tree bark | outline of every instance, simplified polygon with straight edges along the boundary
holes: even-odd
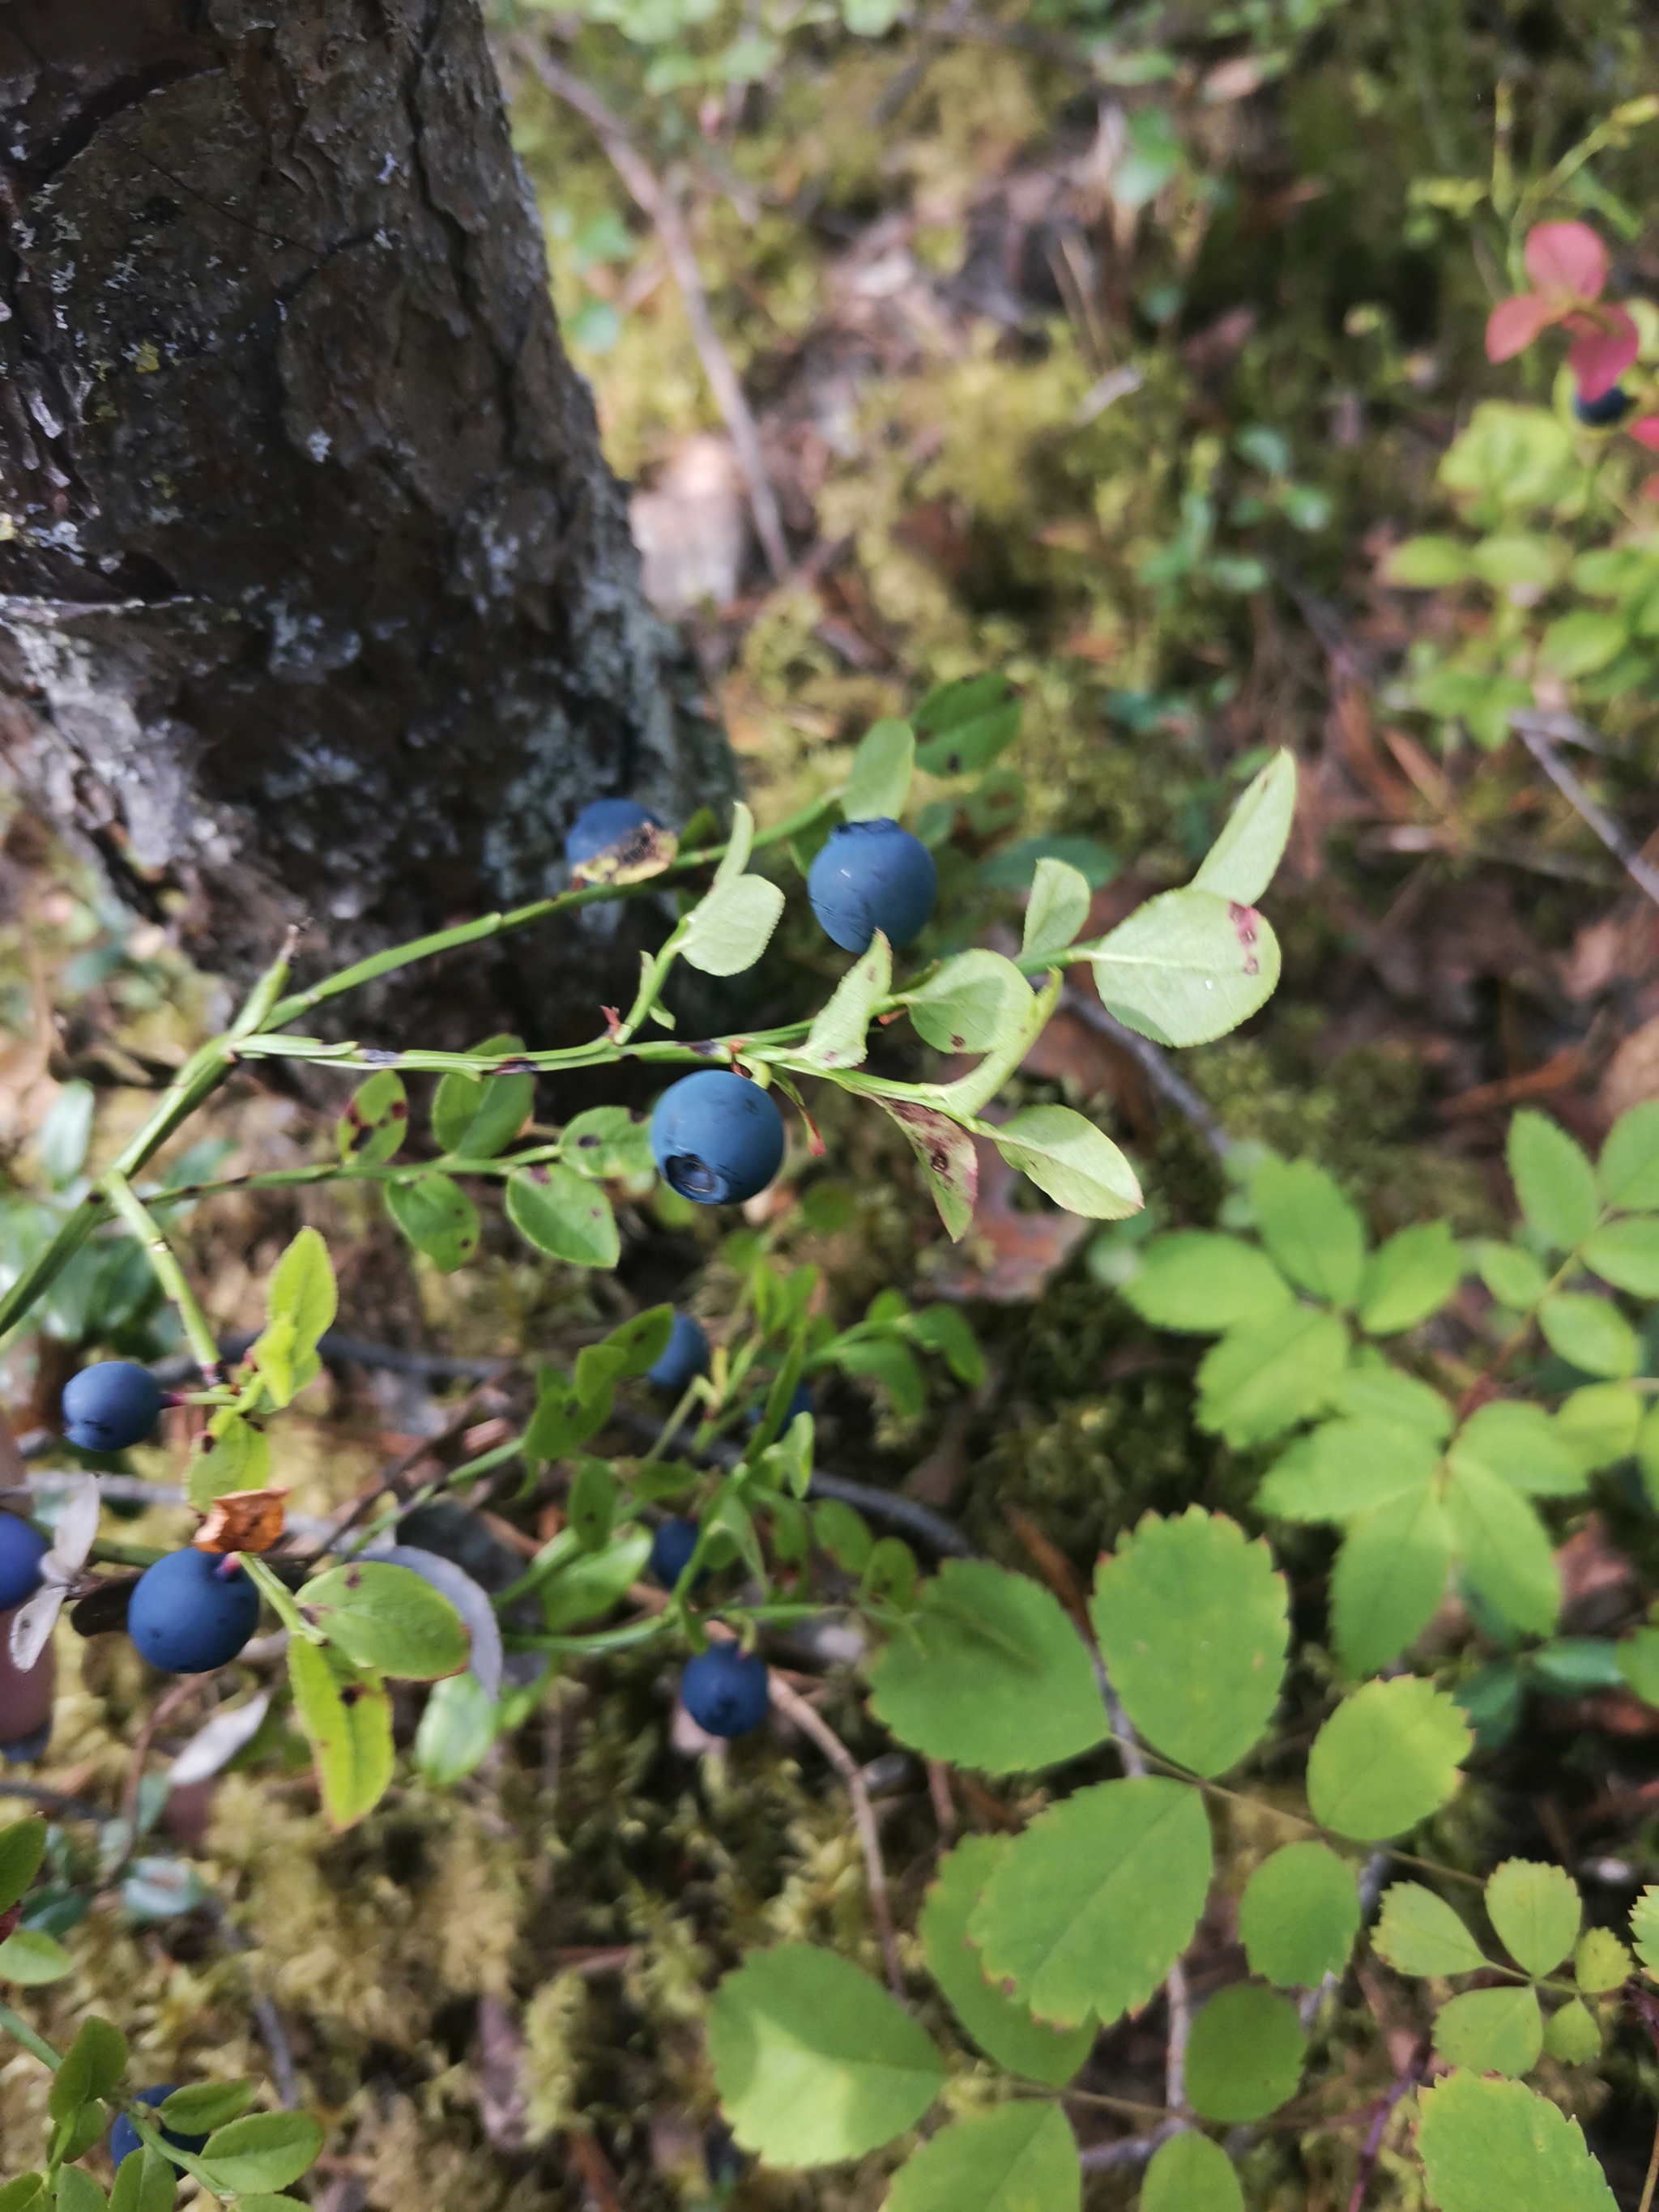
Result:
[[[601,459],[591,398],[559,347],[539,224],[514,156],[476,0],[12,0],[0,6],[0,179],[8,224],[0,257],[0,750],[53,822],[94,841],[126,897],[153,914],[174,913],[189,948],[220,971],[242,976],[270,958],[287,922],[309,916],[307,954],[332,967],[382,944],[558,887],[563,826],[598,792],[633,791],[673,818],[728,782],[725,750],[698,715],[672,637],[643,602],[622,490]],[[545,939],[518,970],[521,1008],[556,1005]]]

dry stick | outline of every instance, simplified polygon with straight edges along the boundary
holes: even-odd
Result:
[[[1123,1050],[1136,1061],[1156,1091],[1191,1123],[1217,1159],[1225,1159],[1233,1143],[1199,1093],[1176,1072],[1159,1047],[1117,1020],[1102,1004],[1068,987],[1062,990],[1059,1006]]]
[[[1659,905],[1659,872],[1646,860],[1620,825],[1593,799],[1558,753],[1549,729],[1540,725],[1540,719],[1519,713],[1511,718],[1512,726],[1533,756],[1578,815],[1649,897]]]
[[[678,289],[697,353],[729,433],[748,491],[758,538],[774,579],[782,579],[791,567],[775,495],[767,474],[757,426],[738,376],[714,327],[696,254],[678,204],[632,142],[622,121],[592,88],[525,38],[511,41],[514,55],[552,93],[590,122],[612,165],[639,207],[654,226]]]
[[[772,1670],[769,1674],[771,1703],[817,1745],[848,1787],[859,1838],[866,1863],[867,1884],[890,1990],[902,2002],[904,1996],[902,1975],[888,1896],[879,1838],[868,1792],[860,1769],[848,1751],[816,1711]]]
[[[372,1507],[421,1462],[460,1439],[475,1419],[488,1383],[470,1394],[451,1421],[432,1437],[422,1439],[385,1468],[377,1480],[332,1522],[306,1556],[307,1565],[337,1547],[340,1540],[366,1516]],[[492,1381],[510,1374],[514,1362],[498,1363]]]
[[[199,1692],[206,1677],[199,1674],[185,1676],[170,1688],[146,1717],[134,1744],[123,1796],[122,1815],[125,1829],[125,1838],[120,1859],[113,1874],[131,1858],[137,1840],[138,1801],[145,1760],[155,1737],[166,1721]]]

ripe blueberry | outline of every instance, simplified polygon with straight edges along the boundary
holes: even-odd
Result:
[[[784,1133],[780,1113],[770,1094],[732,1071],[707,1069],[675,1082],[656,1102],[649,1127],[655,1164],[669,1184],[680,1195],[699,1205],[742,1201],[759,1193],[775,1177],[784,1156]]]
[[[1630,410],[1633,404],[1631,396],[1615,385],[1593,399],[1587,399],[1576,391],[1572,403],[1572,411],[1578,421],[1589,427],[1610,427],[1618,423]]]
[[[67,1440],[83,1450],[113,1453],[143,1440],[152,1431],[161,1409],[162,1393],[147,1369],[128,1361],[105,1361],[83,1369],[64,1388],[62,1402]]]
[[[133,1589],[128,1612],[128,1632],[143,1657],[161,1670],[182,1674],[208,1673],[234,1658],[252,1636],[258,1624],[260,1595],[234,1554],[216,1555],[188,1547],[168,1555],[147,1569]]]
[[[786,1434],[796,1418],[801,1414],[816,1414],[814,1395],[810,1383],[804,1381],[798,1383],[788,1403],[779,1430],[780,1437]],[[748,1425],[751,1431],[760,1425],[764,1412],[764,1406],[751,1409],[748,1418]]]
[[[137,2130],[126,2115],[118,2113],[110,2131],[109,2149],[112,2162],[118,2167],[127,2155],[143,2148]],[[191,2154],[200,2154],[208,2142],[207,2135],[185,2135],[163,2127],[160,2131],[164,2141]],[[162,2083],[137,2092],[134,2100],[152,2107],[159,2106],[173,2094],[177,2085]],[[185,2170],[175,2164],[174,2173],[181,2177]]]
[[[708,1370],[711,1352],[707,1336],[701,1324],[690,1314],[676,1313],[670,1337],[663,1352],[647,1372],[647,1379],[658,1389],[678,1399],[695,1377]]]
[[[707,1734],[731,1739],[752,1731],[763,1722],[769,1701],[767,1663],[757,1654],[745,1656],[735,1644],[717,1643],[690,1661],[682,1677],[681,1695],[687,1713]]]
[[[15,1514],[0,1513],[0,1612],[21,1605],[40,1585],[40,1561],[48,1547],[48,1540]]]
[[[895,947],[908,945],[921,931],[932,913],[936,892],[936,869],[932,855],[921,842],[890,818],[848,823],[835,830],[811,864],[808,878],[809,897],[817,921],[832,940],[847,951],[861,955],[878,929]]]
[[[662,1587],[672,1590],[691,1558],[699,1537],[699,1523],[691,1518],[678,1517],[663,1522],[654,1532],[647,1566],[648,1574]]]
[[[567,860],[573,869],[581,869],[602,854],[643,829],[660,827],[659,818],[636,801],[628,798],[610,798],[593,800],[581,809],[567,834],[565,850]]]

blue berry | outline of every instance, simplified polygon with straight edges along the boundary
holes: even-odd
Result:
[[[1617,424],[1632,408],[1634,401],[1620,387],[1616,385],[1593,399],[1587,399],[1575,391],[1571,410],[1578,421],[1589,427],[1605,428]]]
[[[62,1402],[66,1437],[81,1449],[106,1453],[118,1451],[149,1437],[161,1411],[162,1394],[154,1377],[142,1366],[128,1361],[106,1361],[81,1370],[64,1388]]]
[[[567,835],[565,850],[567,860],[573,869],[580,869],[644,829],[661,827],[659,817],[634,799],[623,798],[594,799],[580,810]]]
[[[655,1164],[672,1189],[689,1200],[704,1205],[745,1200],[764,1188],[778,1171],[784,1152],[784,1131],[777,1106],[769,1093],[732,1071],[709,1069],[696,1073],[675,1083],[656,1101],[649,1128]]]
[[[815,1402],[813,1392],[808,1382],[799,1382],[788,1403],[779,1431],[780,1437],[787,1433],[795,1419],[802,1413],[815,1414]],[[760,1425],[764,1415],[763,1406],[751,1409],[748,1418],[748,1425],[751,1431]]]
[[[143,2147],[137,2130],[125,2114],[118,2114],[108,2138],[111,2160],[118,2168],[125,2157]],[[161,2131],[163,2141],[193,2155],[198,2154],[206,2147],[207,2135],[185,2135],[163,2127]],[[159,2106],[173,2094],[177,2085],[162,2083],[137,2092],[134,2100],[152,2107]],[[185,2169],[174,2165],[175,2174],[181,2176]]]
[[[699,1523],[694,1520],[679,1516],[662,1522],[654,1532],[647,1565],[647,1572],[661,1587],[672,1590],[690,1559],[699,1538]],[[707,1578],[700,1574],[699,1582]]]
[[[695,1377],[708,1371],[710,1363],[710,1349],[708,1338],[701,1324],[690,1314],[676,1313],[670,1337],[663,1352],[647,1372],[647,1379],[658,1389],[678,1399]]]
[[[832,940],[845,950],[861,955],[878,929],[894,947],[906,946],[920,934],[933,911],[937,885],[935,865],[927,848],[891,818],[849,823],[835,830],[811,864],[808,878],[809,897],[817,921]]]
[[[48,1547],[48,1540],[17,1515],[0,1512],[0,1611],[6,1611],[22,1604],[40,1585],[40,1562]]]
[[[769,1668],[759,1655],[744,1655],[735,1644],[717,1643],[690,1661],[682,1677],[681,1695],[687,1713],[707,1734],[731,1739],[753,1731],[764,1721],[769,1704]]]
[[[133,1589],[128,1612],[127,1630],[141,1655],[158,1669],[181,1674],[208,1673],[234,1659],[256,1631],[259,1611],[259,1592],[234,1554],[218,1555],[188,1547],[168,1555],[146,1570]]]

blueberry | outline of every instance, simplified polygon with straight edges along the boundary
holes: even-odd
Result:
[[[662,1353],[647,1372],[647,1379],[657,1389],[675,1398],[680,1396],[695,1377],[708,1371],[710,1363],[710,1347],[704,1329],[692,1316],[678,1312],[674,1316],[670,1339]]]
[[[168,1555],[146,1570],[133,1589],[128,1613],[127,1630],[142,1656],[161,1670],[182,1674],[209,1673],[227,1663],[241,1650],[258,1626],[260,1595],[234,1554],[217,1555],[188,1547]]]
[[[594,799],[581,809],[567,834],[565,850],[567,860],[573,869],[580,869],[644,829],[661,827],[659,817],[634,799],[623,798]]]
[[[811,864],[808,878],[809,897],[817,921],[832,940],[845,950],[861,955],[878,929],[895,947],[907,945],[919,935],[932,913],[936,892],[936,871],[932,855],[920,841],[890,818],[850,823],[835,830]]]
[[[789,1401],[779,1430],[780,1437],[787,1433],[795,1419],[802,1413],[815,1414],[816,1408],[813,1392],[809,1383],[802,1380],[797,1385]],[[764,1406],[751,1410],[747,1419],[750,1431],[759,1426],[764,1416]]]
[[[118,2167],[127,2155],[143,2148],[137,2130],[125,2114],[118,2115],[111,2130],[108,2141],[111,2160]],[[163,2141],[194,2155],[206,2148],[207,2135],[185,2135],[163,2127],[161,2131]],[[174,2091],[177,2085],[162,2083],[137,2092],[134,2100],[149,2106],[160,2106]],[[174,2165],[175,2174],[182,2177],[185,2169]]]
[[[153,1376],[142,1366],[128,1361],[106,1361],[85,1368],[73,1376],[64,1390],[62,1401],[66,1437],[81,1449],[106,1453],[118,1451],[149,1437],[161,1411],[162,1394]]]
[[[48,1540],[17,1515],[0,1511],[0,1611],[6,1611],[22,1604],[40,1585],[40,1562],[48,1547]]]
[[[1631,396],[1615,385],[1592,400],[1575,392],[1571,410],[1578,421],[1589,427],[1604,428],[1618,424],[1633,404]]]
[[[717,1643],[690,1661],[682,1677],[681,1696],[687,1713],[708,1735],[732,1739],[757,1729],[765,1718],[769,1703],[769,1679],[766,1663],[758,1655],[745,1656],[735,1644]]]
[[[665,1521],[654,1532],[647,1565],[648,1574],[663,1588],[672,1590],[694,1553],[700,1533],[698,1522],[680,1516]]]
[[[676,1083],[656,1101],[650,1124],[651,1147],[659,1170],[676,1193],[697,1204],[744,1201],[765,1188],[777,1173],[784,1153],[784,1133],[779,1110],[770,1094],[732,1071],[702,1069]]]

